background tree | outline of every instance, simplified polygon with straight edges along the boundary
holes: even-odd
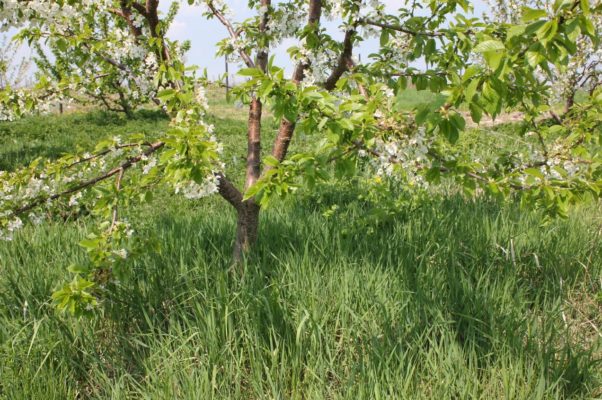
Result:
[[[377,0],[293,0],[273,5],[270,0],[250,1],[255,17],[242,21],[233,20],[225,3],[209,0],[202,2],[205,17],[218,19],[229,36],[219,43],[219,53],[238,58],[245,66],[239,73],[249,79],[234,92],[248,107],[245,171],[240,183],[229,179],[236,173],[221,161],[220,133],[204,121],[207,104],[203,87],[206,82],[183,64],[181,46],[165,37],[167,22],[160,18],[157,1],[105,1],[97,2],[0,1],[0,18],[14,25],[29,24],[19,36],[30,41],[45,39],[52,46],[83,53],[72,62],[116,68],[129,76],[140,65],[145,64],[154,84],[148,94],[172,116],[171,130],[147,137],[138,135],[101,141],[93,153],[67,156],[52,162],[37,161],[20,171],[0,173],[0,231],[6,239],[26,221],[39,221],[39,210],[85,202],[100,221],[98,230],[81,243],[89,252],[90,264],[71,267],[75,279],[54,295],[60,307],[78,314],[94,307],[103,289],[119,272],[131,247],[131,227],[119,217],[121,208],[140,198],[148,200],[157,186],[164,185],[192,200],[218,192],[238,214],[233,259],[239,263],[257,239],[260,210],[274,199],[299,190],[313,188],[319,181],[360,177],[378,193],[384,189],[387,196],[420,195],[426,186],[452,177],[471,195],[519,196],[526,203],[543,208],[551,215],[565,215],[569,204],[588,196],[599,196],[601,186],[600,141],[602,92],[595,89],[585,103],[572,107],[563,119],[541,122],[540,113],[550,111],[550,82],[539,78],[541,71],[565,70],[577,52],[575,43],[586,38],[599,45],[591,17],[601,12],[584,1],[557,1],[550,14],[543,10],[525,10],[521,24],[486,22],[467,17],[471,5],[463,1],[408,3],[392,14]],[[466,124],[461,108],[467,108],[477,124],[485,114],[495,117],[507,109],[520,109],[525,115],[521,132],[533,134],[536,146],[518,154],[502,154],[487,160],[469,160],[456,143]],[[42,93],[62,93],[87,84],[71,74],[57,83],[47,78],[32,92],[5,91],[0,99],[6,109],[18,115],[39,106]],[[409,114],[400,112],[394,96],[410,83],[416,88],[444,94],[447,99],[441,107],[421,107]],[[269,54],[275,46],[292,37],[298,43],[288,51],[295,70],[289,78]],[[358,65],[352,53],[359,42],[373,36],[380,37],[380,50]],[[270,150],[262,152],[265,142],[261,121],[267,107],[279,124]],[[93,26],[105,18],[115,18],[113,29],[101,37]],[[311,137],[311,145],[301,151],[291,151],[291,140],[300,136]],[[330,33],[323,20],[337,21],[338,31]],[[422,71],[413,66],[419,61],[428,66]],[[86,22],[73,29],[73,19]]]
[[[602,50],[599,45],[599,39],[602,35],[602,15],[598,12],[591,14],[591,24],[589,28],[595,34],[590,37],[584,36],[577,39],[574,44],[573,54],[569,63],[565,68],[552,68],[548,71],[542,70],[539,74],[542,80],[547,80],[555,95],[552,99],[561,102],[563,106],[563,114],[569,112],[575,102],[576,97],[579,91],[587,92],[591,95],[602,83]],[[495,20],[510,24],[520,24],[523,13],[529,13],[538,12],[553,15],[555,6],[552,2],[539,0],[533,1],[498,0],[489,2]],[[599,10],[602,5],[600,1],[594,0],[589,6],[595,9]]]
[[[8,88],[17,88],[21,87],[27,83],[29,77],[31,62],[24,57],[19,57],[20,44],[9,39],[11,38],[5,35],[0,38],[0,90],[5,90]],[[0,109],[0,121],[7,119],[10,119],[10,114],[5,114]]]

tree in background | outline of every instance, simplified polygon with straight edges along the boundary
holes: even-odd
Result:
[[[45,92],[44,99],[46,104],[66,101],[84,105],[89,104],[97,105],[110,111],[123,112],[130,118],[134,110],[153,101],[156,95],[156,85],[153,81],[156,75],[158,66],[156,53],[144,48],[149,44],[139,39],[145,34],[152,38],[144,16],[131,8],[126,0],[112,5],[105,4],[104,12],[86,14],[82,24],[66,24],[62,26],[39,25],[35,23],[17,35],[17,39],[27,41],[32,47],[34,51],[33,61],[37,67],[36,77],[43,87],[36,88]],[[167,31],[178,11],[179,2],[173,2],[169,11],[161,21],[161,29]],[[51,13],[66,7],[75,13],[80,6],[66,2],[51,2],[48,6]],[[173,42],[171,51],[180,59],[187,50],[190,44],[184,43],[176,46]],[[29,2],[24,2],[30,4],[22,6],[24,10],[33,10],[41,16],[43,11]],[[59,18],[69,18],[69,15],[63,15]],[[49,21],[55,17],[47,16]],[[154,37],[160,37],[155,31]]]
[[[20,58],[18,55],[21,47],[19,43],[11,40],[8,36],[2,36],[0,39],[0,90],[5,90],[8,88],[18,88],[28,83],[31,63],[25,58]],[[0,121],[9,118],[9,115],[5,115],[0,109]]]
[[[563,113],[568,113],[575,103],[575,97],[579,91],[588,92],[590,96],[596,89],[602,85],[602,50],[598,42],[602,34],[602,13],[593,13],[590,19],[591,25],[588,29],[595,33],[591,37],[587,36],[579,37],[572,45],[573,54],[569,63],[565,68],[550,68],[549,70],[541,69],[539,76],[551,86],[555,95],[552,99],[563,103]],[[518,1],[514,0],[497,0],[488,2],[493,13],[493,18],[498,22],[521,25],[523,15],[528,15],[534,18],[541,16],[549,16],[554,15],[554,3],[549,1],[535,0]],[[593,0],[590,6],[596,9],[600,8],[602,4],[599,0]],[[560,118],[554,113],[554,118]]]
[[[218,193],[237,213],[233,258],[238,264],[257,241],[260,211],[276,197],[283,197],[300,190],[313,190],[319,182],[357,178],[381,200],[380,207],[387,207],[390,197],[423,195],[429,186],[452,178],[471,196],[519,197],[526,204],[544,209],[549,215],[566,215],[569,204],[588,197],[598,198],[602,185],[602,165],[600,157],[602,90],[593,90],[586,101],[572,105],[563,118],[549,121],[540,118],[549,112],[554,87],[540,76],[543,71],[565,71],[577,55],[577,43],[582,39],[599,46],[593,21],[602,11],[598,5],[592,8],[587,1],[557,1],[550,11],[525,8],[520,23],[492,22],[469,17],[470,4],[461,0],[408,2],[392,13],[379,0],[292,0],[280,3],[263,0],[248,2],[256,16],[236,22],[222,0],[187,1],[203,7],[202,16],[220,21],[227,36],[217,47],[220,54],[240,59],[247,82],[233,92],[248,108],[248,130],[239,143],[248,151],[241,183],[231,179],[237,175],[221,158],[220,132],[206,122],[207,102],[204,92],[206,81],[182,63],[182,46],[164,36],[175,11],[161,20],[158,0],[14,1],[4,0],[0,2],[0,20],[23,29],[18,37],[32,42],[43,39],[52,48],[78,55],[68,61],[96,79],[110,70],[141,87],[136,78],[150,85],[144,93],[163,107],[172,119],[170,130],[152,135],[102,140],[92,153],[66,156],[54,161],[37,160],[24,169],[0,173],[0,236],[8,239],[26,222],[38,223],[56,208],[86,203],[99,222],[97,230],[81,243],[89,252],[89,263],[70,267],[75,279],[53,295],[60,308],[81,314],[97,306],[99,297],[125,269],[134,231],[121,216],[125,207],[139,201],[152,201],[152,192],[163,186],[192,200]],[[456,144],[465,127],[464,107],[477,124],[485,114],[495,117],[507,109],[519,109],[525,116],[517,135],[531,134],[536,144],[517,154],[501,154],[489,160],[473,160]],[[88,81],[71,70],[62,77],[43,76],[34,91],[5,90],[0,96],[4,111],[20,115],[40,107],[46,99],[70,91],[87,90]],[[404,91],[409,83],[420,89],[442,94],[447,98],[441,107],[420,107],[409,114],[399,108],[396,95]],[[275,46],[291,39],[297,43],[288,50],[295,71],[288,77],[269,54]],[[380,49],[358,65],[352,52],[361,41],[371,37],[379,37]],[[266,144],[261,122],[266,108],[279,123],[270,151],[261,152]],[[289,144],[299,135],[313,139],[304,149],[292,152]],[[334,21],[339,28],[334,33],[326,29],[324,21]],[[99,29],[110,18],[110,30]],[[427,66],[423,71],[413,67],[418,62]]]

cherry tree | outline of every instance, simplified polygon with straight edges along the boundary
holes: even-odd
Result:
[[[80,244],[88,250],[89,264],[70,267],[74,279],[53,295],[60,308],[82,314],[93,308],[126,263],[135,239],[132,228],[121,216],[125,207],[140,199],[149,200],[160,185],[193,200],[216,194],[229,203],[238,217],[232,258],[239,263],[257,240],[260,212],[275,197],[284,197],[300,190],[311,190],[321,181],[358,176],[377,190],[391,186],[418,195],[443,179],[455,179],[470,195],[519,196],[523,202],[543,209],[550,215],[566,215],[569,204],[587,197],[598,198],[602,184],[600,154],[602,89],[592,90],[587,101],[573,106],[561,120],[541,120],[549,111],[555,83],[541,78],[541,71],[564,71],[578,55],[577,42],[587,40],[597,49],[598,39],[593,23],[602,10],[586,1],[558,1],[549,9],[524,9],[518,21],[484,21],[470,16],[471,5],[464,0],[405,2],[393,13],[379,0],[291,0],[274,3],[270,0],[250,0],[248,5],[255,15],[243,21],[235,20],[226,2],[220,0],[186,1],[199,7],[199,16],[219,21],[226,37],[218,43],[217,52],[241,63],[240,74],[248,79],[233,92],[248,108],[247,135],[240,142],[247,152],[243,183],[231,181],[231,167],[223,162],[219,131],[207,122],[206,80],[183,64],[183,46],[165,35],[175,10],[162,19],[158,0],[36,1],[0,0],[0,19],[6,25],[21,28],[20,39],[44,42],[68,54],[70,66],[60,77],[44,76],[34,90],[6,90],[0,93],[1,112],[17,116],[42,108],[47,100],[70,91],[90,90],[89,82],[78,77],[81,70],[100,75],[111,71],[160,105],[172,118],[169,131],[147,136],[116,137],[102,141],[90,153],[69,155],[53,161],[37,160],[23,169],[0,172],[0,237],[9,240],[24,223],[39,223],[56,208],[87,204],[100,222],[96,231]],[[525,115],[520,131],[538,138],[528,151],[485,161],[472,160],[455,144],[467,126],[462,108],[468,108],[471,120],[478,124],[484,114],[495,117],[507,109],[520,109]],[[443,94],[447,101],[439,108],[420,107],[412,112],[401,112],[395,99],[410,84],[419,89]],[[271,54],[276,47],[292,39],[297,43],[288,50],[294,69],[289,77]],[[379,49],[361,64],[353,54],[359,43],[372,37],[379,38]],[[279,122],[274,141],[266,144],[261,123],[265,109]],[[303,150],[291,152],[290,143],[299,135],[314,138]],[[109,90],[99,78],[100,90]]]
[[[591,95],[598,87],[602,86],[602,49],[599,44],[599,39],[602,35],[602,13],[596,12],[591,15],[589,30],[595,34],[588,36],[582,36],[577,38],[572,46],[573,53],[568,64],[562,68],[540,69],[539,74],[541,79],[546,80],[553,90],[554,96],[551,97],[551,101],[559,101],[563,103],[563,114],[569,112],[575,102],[575,98],[579,90],[587,92]],[[555,6],[552,2],[539,0],[509,0],[488,1],[496,21],[512,24],[521,24],[523,14],[535,19],[539,16],[554,15]],[[602,4],[599,0],[594,0],[587,6],[599,10]],[[554,118],[559,118],[553,111]]]

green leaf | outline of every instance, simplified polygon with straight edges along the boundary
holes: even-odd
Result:
[[[529,175],[537,178],[544,179],[544,175],[543,174],[539,169],[535,168],[526,168],[524,172]]]
[[[343,118],[338,121],[339,126],[343,129],[348,130],[354,130],[354,126],[351,120],[347,118]]]
[[[257,196],[260,191],[261,190],[262,190],[264,186],[262,181],[257,181],[257,182],[249,187],[244,194],[243,199],[245,201],[249,199]]]
[[[492,51],[487,51],[489,52],[484,52],[483,55],[487,64],[492,70],[496,70],[500,65],[504,55],[504,52]]]
[[[100,238],[90,238],[80,241],[79,244],[80,246],[89,250],[95,249],[99,247],[101,240]]]
[[[425,176],[426,180],[431,183],[438,183],[440,180],[441,170],[439,166],[434,166],[428,170]]]
[[[176,93],[177,92],[173,89],[165,89],[161,91],[157,94],[157,96],[158,98],[163,101],[166,101],[174,97]]]
[[[67,41],[61,38],[56,41],[56,45],[59,50],[63,52],[65,52],[69,49],[69,45]]]
[[[530,50],[526,52],[526,59],[529,65],[534,68],[535,67],[543,61],[545,60],[545,57],[536,50]]]
[[[268,156],[264,157],[264,164],[273,167],[278,167],[280,163],[276,158],[270,155],[266,155]]]
[[[389,40],[389,30],[387,29],[382,29],[380,37],[380,46],[383,47],[387,45]]]
[[[540,19],[546,16],[547,16],[547,12],[544,10],[537,9],[533,9],[528,7],[523,7],[522,12],[523,10],[522,19],[525,22],[529,22],[531,21]]]
[[[593,38],[597,37],[596,36],[595,28],[593,24],[590,19],[584,16],[581,16],[580,20],[581,24],[580,25],[582,30],[588,35]]]
[[[238,71],[238,75],[245,76],[254,77],[256,78],[264,76],[264,72],[257,68],[243,68]]]
[[[523,34],[526,30],[526,25],[513,25],[515,26],[511,26],[508,30],[507,37],[508,40],[512,39],[512,38]]]
[[[465,100],[470,102],[474,97],[480,83],[480,79],[473,79],[469,84],[466,89],[465,92]]]
[[[497,40],[486,40],[484,41],[479,43],[473,50],[474,52],[481,53],[496,51],[502,51],[506,50],[504,45],[501,41]]]
[[[556,20],[552,20],[547,22],[541,27],[537,30],[536,34],[540,41],[542,41],[544,44],[550,41],[554,38],[556,34],[558,29],[558,25]]]
[[[403,76],[400,76],[398,79],[397,84],[398,90],[401,91],[405,90],[407,87],[407,77]]]
[[[423,124],[426,120],[430,112],[430,108],[426,105],[422,105],[417,108],[415,118],[416,123],[420,125]]]
[[[477,104],[473,102],[469,104],[469,108],[472,120],[477,124],[481,122],[483,112],[481,107]]]
[[[465,121],[461,114],[455,113],[450,116],[450,121],[453,126],[459,131],[463,131],[465,128]]]
[[[472,65],[468,67],[467,66],[466,70],[462,76],[462,82],[466,82],[472,78],[479,73],[481,69],[476,65]]]

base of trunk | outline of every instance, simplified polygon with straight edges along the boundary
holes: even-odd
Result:
[[[251,200],[243,202],[238,211],[236,236],[233,251],[233,259],[236,264],[240,264],[242,261],[246,253],[248,253],[257,240],[260,207],[254,202]]]

